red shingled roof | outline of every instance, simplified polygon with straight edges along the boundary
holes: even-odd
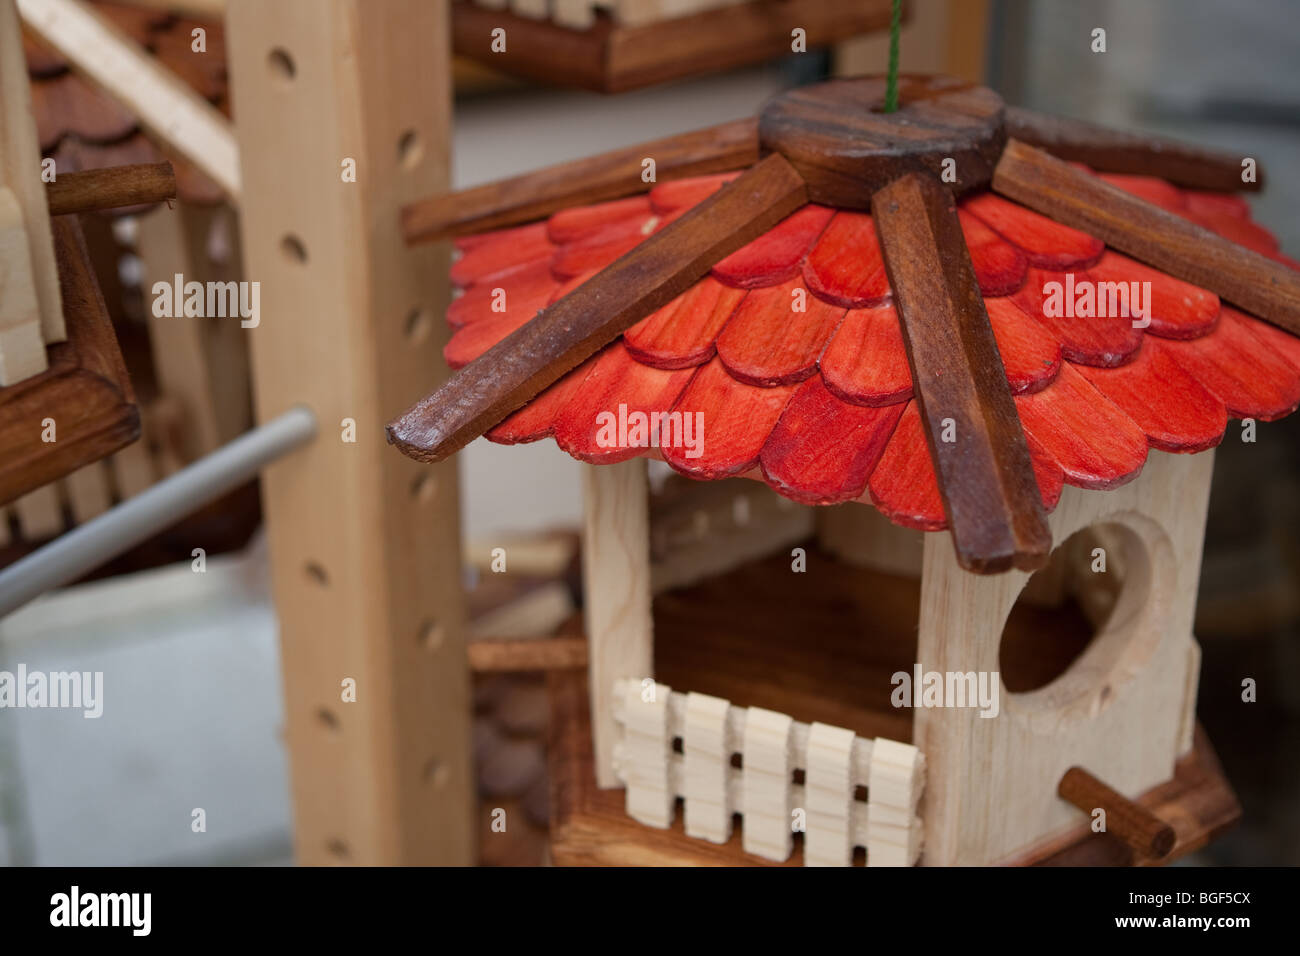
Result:
[[[915,400],[902,337],[871,217],[863,213],[808,206],[722,261],[703,279],[487,433],[492,441],[516,444],[551,437],[575,459],[608,464],[641,454],[660,455],[676,470],[693,478],[760,477],[786,497],[812,504],[868,500],[895,523],[926,530],[940,530],[946,523]],[[1220,443],[1229,416],[1273,420],[1300,405],[1300,339],[1219,302],[1217,296],[1129,259],[1095,239],[988,192],[961,201],[960,219],[1028,443],[1044,504],[1053,509],[1065,483],[1085,488],[1114,488],[1138,476],[1150,447],[1173,452],[1199,452]],[[453,368],[462,367],[581,282],[739,174],[667,182],[643,196],[561,211],[544,222],[461,239],[451,278],[464,292],[447,311],[454,333],[443,354]],[[1263,254],[1295,266],[1237,197],[1188,191],[1146,176],[1101,177]],[[1043,315],[1044,283],[1065,280],[1067,271],[1078,280],[1151,282],[1150,326],[1136,330],[1129,318],[1056,318]],[[601,446],[596,415],[624,405],[630,410],[703,412],[704,454],[691,459],[680,446],[652,449]],[[495,291],[505,290],[505,311],[493,311]],[[792,313],[791,302],[805,296],[806,311]]]

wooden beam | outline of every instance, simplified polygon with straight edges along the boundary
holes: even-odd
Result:
[[[1073,167],[1039,149],[1014,140],[1009,141],[992,179],[994,190],[1060,222],[1086,232],[1129,255],[1171,275],[1218,294],[1243,309],[1300,336],[1300,273]]]
[[[176,182],[172,165],[168,162],[136,164],[77,172],[63,173],[45,186],[51,216],[72,214],[137,205],[153,204],[176,198]]]
[[[411,315],[440,314],[448,298],[446,247],[405,248],[399,230],[402,204],[447,187],[451,105],[447,4],[419,0],[233,0],[226,14],[235,114],[247,201],[241,206],[247,277],[261,281],[262,324],[251,331],[258,419],[266,421],[298,402],[312,406],[322,423],[322,436],[309,447],[263,472],[262,483],[281,647],[298,863],[469,864],[475,859],[474,786],[470,755],[471,698],[465,648],[456,467],[417,466],[385,447],[381,424],[417,396],[440,368],[441,322],[425,337],[408,335]],[[356,159],[356,182],[341,177],[345,158]]]
[[[439,462],[493,426],[654,310],[666,304],[706,273],[712,265],[773,226],[807,202],[804,181],[781,156],[773,154],[516,330],[388,425],[388,438],[405,454],[420,461]]]
[[[62,282],[61,295],[68,332],[67,340],[49,347],[49,370],[9,388],[0,388],[0,505],[98,461],[140,437],[140,414],[106,308],[96,283],[76,219],[64,216],[53,222],[53,233]],[[55,441],[45,441],[47,419],[53,419]]]
[[[528,223],[570,206],[600,202],[648,191],[657,183],[643,181],[643,160],[653,157],[658,182],[745,168],[759,161],[757,119],[749,118],[653,141],[554,166],[509,179],[453,193],[423,198],[402,209],[403,233],[410,244]]]
[[[234,202],[240,198],[240,174],[238,150],[230,123],[220,112],[107,19],[80,0],[17,0],[24,21],[44,40],[60,52],[76,70],[132,111],[145,129],[211,177]],[[258,69],[269,73],[271,64],[259,62]]]
[[[1075,766],[1066,771],[1058,786],[1058,795],[1091,817],[1097,809],[1105,810],[1105,831],[1117,836],[1133,849],[1144,856],[1159,858],[1167,855],[1177,841],[1174,828],[1146,808],[1122,795],[1082,768]]]
[[[881,190],[873,198],[872,211],[903,331],[916,394],[925,426],[926,437],[959,562],[965,569],[981,573],[1001,572],[1014,566],[1026,571],[1044,566],[1052,545],[1027,446],[964,239],[952,194],[932,175],[913,172]]]
[[[588,643],[586,637],[561,637],[534,639],[509,639],[477,638],[468,642],[467,649],[470,669],[475,672],[505,672],[538,671],[585,668],[588,658]]]
[[[621,785],[613,767],[613,749],[617,732],[613,714],[615,681],[626,678],[640,681],[653,676],[653,626],[651,618],[651,584],[649,554],[649,491],[646,460],[638,458],[612,465],[584,465],[583,569],[585,625],[588,638],[588,677],[597,787],[615,788]]]
[[[1008,135],[1022,142],[1039,148],[1063,160],[1083,163],[1100,172],[1156,176],[1183,187],[1221,191],[1254,191],[1263,188],[1263,175],[1259,167],[1254,182],[1242,182],[1242,157],[1166,138],[1115,130],[1099,124],[1008,106],[1005,111],[1005,124]]]
[[[38,342],[49,344],[65,340],[66,333],[60,296],[60,283],[44,189],[41,180],[41,155],[33,113],[20,24],[13,0],[0,0],[0,190],[11,190],[19,215],[16,227],[25,232],[25,253],[15,249],[16,239],[0,243],[0,276],[5,276],[7,286],[16,272],[28,272],[35,295],[35,317],[39,323]],[[45,369],[43,350],[38,359],[28,358],[21,363],[27,375]],[[13,214],[0,217],[0,231],[14,228]],[[17,344],[11,341],[0,346],[6,355],[14,351]],[[0,322],[0,329],[13,328],[12,313],[7,322]],[[11,384],[18,379],[10,378],[4,384]],[[30,340],[30,331],[22,336]]]

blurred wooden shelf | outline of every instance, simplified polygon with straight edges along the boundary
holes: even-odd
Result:
[[[68,340],[47,347],[49,367],[45,372],[0,390],[0,504],[4,504],[115,452],[139,438],[141,429],[139,410],[105,305],[95,280],[79,225],[73,216],[61,216],[52,220]],[[54,419],[56,441],[42,441],[44,419]]]
[[[622,26],[600,11],[594,25],[584,31],[459,0],[452,5],[453,51],[492,68],[549,85],[614,93],[708,73],[721,72],[791,54],[792,29],[805,29],[808,50],[825,46],[865,33],[889,27],[892,0],[753,0],[633,27]],[[508,40],[504,52],[492,52],[492,30],[504,28]]]

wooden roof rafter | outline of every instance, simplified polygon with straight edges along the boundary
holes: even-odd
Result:
[[[1022,492],[1033,485],[1019,420],[1009,415],[1005,380],[984,371],[998,350],[979,296],[961,296],[964,242],[942,248],[956,215],[944,177],[944,160],[957,156],[957,190],[991,188],[1059,222],[1093,228],[1104,222],[1107,242],[1150,264],[1195,283],[1293,333],[1300,334],[1300,284],[1286,267],[1159,209],[1008,135],[1010,128],[1069,158],[1086,153],[1100,168],[1160,175],[1198,187],[1258,189],[1258,182],[1242,182],[1240,158],[1153,139],[1143,151],[1130,133],[1106,137],[1093,127],[1014,111],[1010,123],[1000,100],[989,91],[950,80],[904,77],[901,111],[891,117],[879,112],[882,80],[840,81],[794,91],[768,104],[754,129],[753,153],[767,156],[721,190],[516,330],[388,427],[390,440],[409,456],[434,462],[453,452],[552,384],[708,270],[715,263],[749,241],[765,217],[786,218],[803,182],[806,200],[840,208],[866,209],[907,198],[927,211],[931,227],[885,226],[877,208],[876,225],[902,321],[928,444],[960,560],[966,569],[985,572],[1041,566],[1050,548],[1040,503]],[[531,186],[545,179],[550,208],[585,200],[584,186],[594,175],[606,199],[620,178],[628,194],[647,188],[637,177],[599,176],[599,159],[584,161],[590,176],[564,187],[564,169],[554,169],[464,197],[435,197],[407,207],[407,239],[438,239],[486,216],[497,227],[539,216]],[[743,125],[724,140],[697,134],[673,162],[747,165]],[[932,355],[919,346],[937,327],[917,303],[933,301],[933,262],[941,262],[953,328],[961,331],[961,347],[942,335]],[[945,457],[940,432],[945,418],[967,423],[964,453]],[[952,376],[934,378],[946,394],[926,393],[927,367],[960,368],[968,387],[952,393]],[[519,219],[512,219],[507,195],[523,200]],[[921,297],[900,292],[910,282],[929,291]],[[630,306],[626,283],[633,274],[638,284]]]

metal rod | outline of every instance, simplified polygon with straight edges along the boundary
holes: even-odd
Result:
[[[76,580],[107,561],[153,536],[179,519],[218,498],[259,473],[264,466],[311,440],[316,432],[316,417],[309,408],[298,406],[243,435],[164,480],[44,546],[0,572],[0,618],[48,591]]]

